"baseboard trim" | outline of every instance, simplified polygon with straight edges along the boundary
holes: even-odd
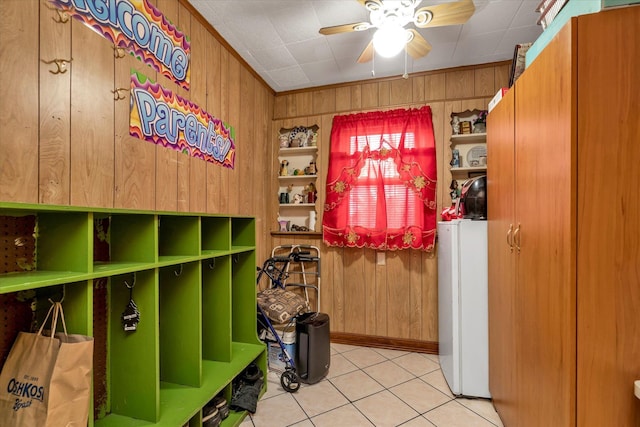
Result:
[[[330,336],[331,342],[336,343],[353,345],[398,350],[424,353],[431,354],[438,354],[439,348],[438,342],[426,341],[411,339],[393,338],[338,332],[331,332]]]

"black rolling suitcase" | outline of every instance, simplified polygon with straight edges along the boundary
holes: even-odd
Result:
[[[296,335],[297,349],[295,361],[298,375],[301,382],[309,384],[317,383],[327,375],[330,365],[330,323],[329,316],[324,313],[313,312],[304,314],[297,317],[296,322]]]

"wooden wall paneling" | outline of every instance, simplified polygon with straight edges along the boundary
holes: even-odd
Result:
[[[425,101],[438,100],[444,100],[446,91],[446,73],[442,73],[432,74],[425,75]]]
[[[356,85],[351,86],[351,92],[350,96],[351,100],[351,110],[359,111],[362,107],[362,86],[358,84]]]
[[[387,273],[386,259],[387,253],[385,252],[381,256],[385,256],[385,263],[378,264],[377,261],[371,266],[368,267],[375,269],[375,286],[372,290],[375,294],[376,307],[373,313],[375,316],[375,335],[380,336],[389,336],[388,320],[389,316],[389,300],[388,295],[389,279]]]
[[[190,193],[191,189],[190,184],[192,157],[184,153],[178,153],[176,158],[177,162],[177,211],[182,212],[188,212],[190,208]],[[187,36],[191,37],[192,42],[191,47],[193,57],[193,50],[196,43],[200,43],[199,41],[194,42],[191,31],[191,14],[187,8],[182,4],[178,4],[178,26]],[[182,97],[191,100],[191,96],[190,91],[176,85],[176,93]],[[193,58],[191,59],[191,86],[193,83],[194,73]],[[196,76],[199,71],[195,71]]]
[[[90,206],[113,207],[114,193],[114,94],[114,55],[111,43],[77,20],[72,19],[72,52],[73,60],[71,74],[71,179],[70,204],[78,206]]]
[[[411,102],[415,103],[419,103],[426,102],[427,98],[425,96],[425,76],[415,76],[410,79],[412,83],[412,97]]]
[[[297,102],[296,104],[295,94],[286,94],[286,112],[285,117],[289,118],[299,116],[298,112],[297,111]]]
[[[376,329],[376,314],[377,310],[376,299],[376,267],[376,251],[372,249],[364,248],[364,274],[362,279],[365,287],[364,293],[365,303],[364,309],[365,315],[365,329],[364,333],[367,335],[378,335]]]
[[[236,166],[237,188],[231,191],[237,192],[238,204],[238,212],[245,215],[253,212],[253,202],[256,198],[261,197],[261,193],[254,192],[254,183],[258,177],[254,177],[255,170],[254,163],[254,159],[256,157],[256,150],[260,145],[256,144],[254,129],[258,122],[255,111],[255,78],[242,66],[240,70],[239,118],[238,125],[238,143],[236,149]]]
[[[413,79],[402,79],[389,81],[390,95],[390,104],[393,105],[404,104],[408,104],[412,102],[413,98]]]
[[[301,116],[312,114],[313,110],[313,97],[312,92],[308,91],[302,91],[304,92],[299,92],[295,94],[296,110],[296,115]]]
[[[446,91],[445,95],[447,99],[467,98],[471,96],[475,93],[474,88],[474,84],[475,80],[474,75],[474,69],[451,71],[446,72]]]
[[[364,249],[356,248],[344,248],[341,260],[344,266],[343,282],[344,290],[344,303],[345,307],[344,320],[350,331],[354,333],[364,334],[366,330],[365,324],[366,318],[366,297],[367,287],[364,280],[365,274]]]
[[[422,313],[421,320],[422,324],[421,331],[421,339],[427,341],[438,342],[438,314],[437,261],[437,251],[433,253],[423,253],[421,258],[422,264],[421,276],[422,284]]]
[[[472,110],[476,109],[481,110],[486,110],[488,105],[485,101],[485,99],[483,98],[476,98],[472,99],[466,99],[461,101],[461,111]]]
[[[422,282],[421,278],[422,274],[422,261],[423,252],[415,250],[408,250],[409,261],[408,265],[409,273],[409,292],[408,297],[409,305],[408,316],[409,314],[408,331],[408,338],[421,340],[422,336],[422,317],[425,315],[424,311],[427,307],[422,306]]]
[[[494,85],[494,95],[500,88],[507,87],[509,83],[510,69],[511,66],[509,61],[509,63],[494,66],[494,76],[495,80]]]
[[[488,96],[492,96],[495,94],[496,90],[494,86],[495,84],[495,73],[494,66],[491,66],[483,68],[476,68],[474,71],[474,97]]]
[[[378,83],[378,107],[383,107],[391,105],[391,82],[387,81],[382,81]]]
[[[361,109],[366,109],[380,106],[379,99],[378,83],[366,83],[361,85]]]
[[[209,113],[206,107],[207,97],[207,41],[211,36],[202,24],[196,19],[191,19],[190,33],[191,41],[191,83],[189,93],[187,97],[194,103]],[[207,208],[207,203],[206,199],[208,182],[207,181],[207,161],[198,158],[190,157],[189,177],[188,181],[189,189],[189,212],[205,212]]]
[[[316,160],[317,164],[318,174],[316,188],[317,186],[318,195],[316,203],[317,222],[316,231],[322,232],[322,223],[324,211],[324,206],[326,199],[326,189],[330,147],[330,142],[333,114],[326,114],[320,117],[319,125],[318,146],[318,151]]]
[[[410,305],[409,301],[410,297],[410,284],[409,261],[410,255],[408,250],[386,252],[387,278],[388,300],[387,313],[388,335],[394,337],[405,338],[409,338],[409,334],[406,326],[410,324]]]
[[[241,88],[240,73],[241,67],[239,62],[234,56],[229,56],[228,69],[228,75],[227,77],[229,84],[228,88],[229,92],[229,122],[236,130],[236,149],[237,151],[234,170],[229,170],[229,178],[228,199],[229,203],[228,208],[228,212],[235,214],[239,213],[239,191],[242,191],[239,187],[239,171],[241,166],[241,162],[246,162],[247,159],[238,154],[238,147],[245,143],[240,139],[241,133],[240,128],[242,125],[241,121],[240,100]]]
[[[335,89],[335,111],[339,112],[344,111],[348,111],[353,110],[351,97],[352,95],[352,86],[342,86]]]
[[[320,90],[312,92],[312,98],[313,106],[312,111],[316,114],[321,114],[336,111],[336,89],[331,88],[329,89]]]
[[[220,56],[221,46],[219,42],[210,35],[207,40],[207,47],[206,54],[207,58],[206,75],[206,83],[207,87],[206,100],[206,107],[208,112],[218,119],[221,119],[221,83]],[[222,189],[220,185],[221,176],[223,168],[217,164],[207,162],[206,169],[207,190],[206,201],[206,211],[210,213],[223,212],[219,210]]]
[[[326,253],[325,259],[329,258],[328,262],[331,269],[328,277],[332,284],[333,288],[333,306],[333,316],[331,320],[331,330],[343,332],[352,330],[351,325],[346,325],[345,320],[346,302],[345,298],[344,273],[344,248],[334,247],[329,247]]]
[[[157,145],[156,148],[156,160],[155,187],[156,191],[155,206],[156,210],[174,211],[178,211],[178,157],[182,154],[172,149]],[[181,31],[185,31],[179,24],[179,9],[178,0],[156,0],[156,6],[172,23],[176,24]],[[149,66],[145,71],[145,75],[151,76],[164,87],[175,92],[177,85],[159,73],[155,73]]]
[[[280,95],[281,96],[275,96],[274,103],[274,109],[273,118],[276,119],[280,119],[286,117],[287,110],[287,106],[286,102],[288,97],[284,96]]]
[[[39,67],[55,67],[55,65],[39,64],[39,2],[1,1],[0,6],[0,54],[2,58],[0,63],[0,127],[2,134],[0,141],[0,185],[0,200],[33,203],[38,203],[38,108],[38,85]]]
[[[269,173],[269,181],[271,185],[268,192],[266,192],[264,197],[267,199],[267,206],[269,207],[268,222],[268,227],[272,230],[278,230],[279,198],[279,188],[280,184],[277,177],[279,176],[279,145],[278,136],[281,128],[283,128],[284,120],[274,120],[271,125],[272,131],[268,136],[267,143],[270,152],[269,165],[266,169]]]
[[[71,81],[71,68],[73,64],[69,64],[67,73],[61,74],[52,74],[50,70],[55,70],[55,65],[41,63],[39,75],[39,114],[40,118],[39,135],[39,178],[38,203],[68,205],[70,201],[70,126],[71,110],[70,103]],[[71,23],[58,23],[53,18],[58,14],[40,1],[40,59],[48,61],[56,58],[63,59],[71,59]],[[3,69],[4,78],[9,77]],[[28,47],[23,46],[24,52],[28,51]],[[7,34],[3,29],[3,37]]]
[[[127,92],[119,92],[124,98],[114,102],[115,109],[114,160],[115,167],[114,172],[114,207],[121,208],[144,209],[153,210],[155,206],[156,194],[156,144],[130,136],[129,132],[130,114],[130,93],[131,69],[133,68],[147,76],[152,70],[132,55],[127,54],[123,57],[115,59],[115,72],[114,89],[125,88]]]
[[[235,128],[236,124],[232,123],[229,118],[230,104],[230,97],[229,66],[229,61],[230,55],[227,49],[221,47],[220,52],[220,117],[227,125]],[[223,168],[220,174],[220,180],[221,196],[219,202],[219,212],[229,212],[229,183],[232,170],[228,168]]]
[[[437,179],[436,202],[436,212],[438,215],[442,211],[444,200],[443,201],[444,193],[448,193],[450,182],[446,182],[444,178],[446,168],[448,171],[448,163],[443,162],[445,157],[446,157],[444,139],[445,141],[444,107],[444,102],[434,102],[429,104],[432,114],[432,119],[436,152],[437,172],[436,179]]]

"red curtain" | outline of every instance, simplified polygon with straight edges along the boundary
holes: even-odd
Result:
[[[436,225],[436,157],[431,110],[429,106],[418,109],[363,113],[333,117],[323,222],[323,241],[330,246],[367,247],[379,250],[418,249],[429,251],[433,250]]]

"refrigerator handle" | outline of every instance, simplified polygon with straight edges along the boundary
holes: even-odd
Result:
[[[510,248],[510,252],[513,252],[513,245],[512,236],[513,228],[513,224],[510,224],[506,236],[507,244],[508,244]]]

